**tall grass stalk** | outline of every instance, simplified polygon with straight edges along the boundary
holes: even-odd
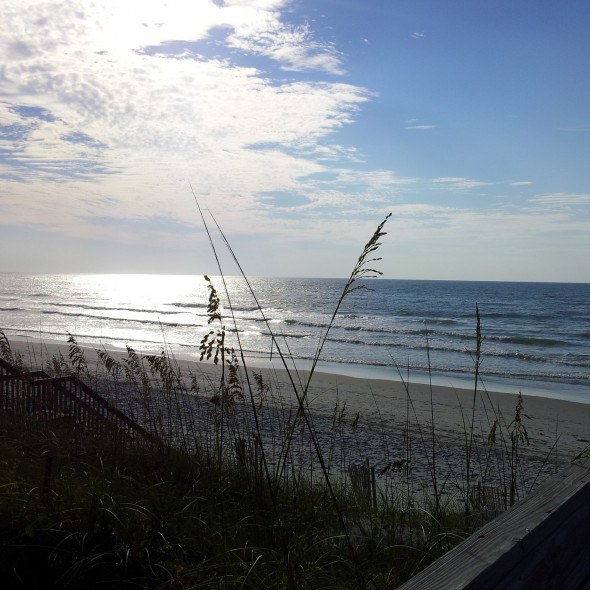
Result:
[[[279,463],[278,476],[280,481],[284,473],[299,416],[304,420],[330,497],[339,520],[359,582],[359,586],[364,587],[366,583],[357,558],[340,505],[333,487],[323,453],[306,408],[306,403],[310,385],[329,333],[342,304],[348,295],[356,290],[367,289],[366,285],[358,282],[368,278],[375,278],[381,275],[381,271],[375,269],[370,266],[381,258],[371,256],[381,245],[380,239],[387,234],[382,229],[391,214],[387,214],[363,249],[341,294],[326,328],[319,341],[309,374],[300,391],[296,384],[286,357],[271,327],[264,314],[248,278],[226,236],[213,216],[211,216],[227,249],[238,268],[251,293],[271,335],[273,343],[286,370],[298,403],[297,414],[292,422],[281,453],[282,459]],[[229,294],[217,253],[205,218],[193,190],[194,196],[223,280],[225,291],[229,302]],[[241,353],[242,366],[246,367],[246,362],[238,339],[239,348]],[[269,487],[273,485],[268,474]],[[237,327],[232,311],[233,322]],[[255,417],[257,410],[253,407]],[[250,382],[248,386],[251,391]]]
[[[440,517],[440,493],[438,485],[437,472],[436,449],[435,421],[432,377],[430,353],[430,343],[428,329],[426,329],[426,344],[428,368],[430,401],[431,421],[431,442],[432,464],[432,480],[435,502],[435,513],[437,521]]]
[[[475,309],[476,317],[475,351],[474,356],[474,379],[473,396],[471,408],[471,420],[469,424],[469,438],[466,442],[466,485],[465,516],[468,520],[470,513],[471,481],[472,454],[473,448],[475,413],[479,381],[479,375],[482,359],[481,353],[482,341],[481,318],[477,302]]]
[[[239,332],[230,296],[222,266],[217,251],[216,247],[211,235],[208,224],[191,185],[191,190],[210,244],[224,286],[224,290],[228,303],[232,320],[235,328],[235,332],[241,359],[247,381],[247,386],[255,424],[257,439],[262,440],[261,428],[258,416],[258,412],[254,398],[253,389],[247,369],[247,367],[240,340]],[[281,538],[283,549],[283,557],[288,573],[291,588],[295,588],[295,577],[292,567],[286,534],[277,501],[275,489],[271,475],[266,454],[264,449],[264,445],[261,445],[261,457],[268,489],[270,496],[277,523],[281,532]],[[229,250],[236,261],[237,261],[233,251]]]

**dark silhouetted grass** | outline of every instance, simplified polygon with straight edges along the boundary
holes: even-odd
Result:
[[[480,398],[481,324],[477,314],[473,407],[464,417],[465,455],[459,465],[451,465],[437,436],[435,406],[431,395],[430,425],[421,425],[412,399],[410,381],[404,377],[407,401],[396,448],[384,447],[380,468],[368,457],[352,460],[350,451],[389,434],[392,424],[384,420],[365,429],[361,414],[336,400],[332,417],[318,416],[310,409],[309,394],[316,366],[331,328],[344,300],[368,278],[379,276],[374,255],[384,234],[384,219],[365,246],[320,337],[311,371],[299,374],[285,340],[266,324],[287,377],[287,388],[249,369],[240,342],[231,299],[222,277],[221,295],[209,277],[209,331],[200,342],[201,358],[217,365],[217,372],[184,373],[170,352],[143,356],[130,347],[119,357],[105,350],[96,351],[98,362],[90,361],[72,335],[68,341],[68,356],[55,355],[42,367],[53,374],[75,373],[152,434],[151,440],[127,441],[121,437],[84,431],[67,417],[44,422],[9,412],[0,413],[0,575],[4,588],[394,588],[423,568],[525,492],[528,483],[521,478],[522,447],[529,443],[521,397],[513,419],[505,420],[489,402],[489,437],[475,431],[475,403]],[[0,355],[26,370],[24,359],[13,352],[5,335],[0,330]],[[221,239],[238,266],[264,320],[263,311],[224,233]],[[429,480],[419,482],[413,465],[426,461]],[[224,315],[222,299],[227,302],[228,315]]]

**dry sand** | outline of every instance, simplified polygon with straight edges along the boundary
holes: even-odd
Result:
[[[414,475],[425,480],[430,479],[429,459],[432,453],[432,418],[434,418],[434,435],[439,481],[446,480],[450,489],[462,480],[465,469],[466,436],[470,436],[473,411],[474,455],[473,479],[481,478],[486,459],[488,436],[494,422],[498,418],[504,438],[498,437],[496,444],[496,469],[499,456],[505,463],[511,452],[510,434],[518,395],[486,391],[479,387],[476,394],[471,390],[411,383],[406,385],[401,381],[362,379],[316,371],[312,379],[307,401],[323,449],[330,448],[335,468],[346,469],[347,465],[367,460],[379,470],[392,461],[404,458],[411,458]],[[542,397],[523,396],[524,409],[523,422],[528,434],[530,445],[521,442],[520,449],[526,485],[530,485],[561,469],[575,456],[588,446],[590,438],[590,405]],[[268,404],[281,409],[280,415],[268,411],[263,418],[268,421],[285,419],[293,414],[297,404],[288,375],[284,369],[255,369],[271,387]],[[59,350],[67,359],[67,345],[48,344],[32,346],[29,342],[11,342],[13,350],[21,352],[26,362],[40,367]],[[200,379],[205,400],[218,381],[218,367],[209,364],[180,361],[183,373],[190,371]],[[89,361],[97,357],[91,349],[85,349]],[[299,377],[304,383],[309,373],[299,372]]]

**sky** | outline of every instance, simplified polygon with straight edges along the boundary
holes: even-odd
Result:
[[[53,0],[2,0],[0,7],[0,271],[218,274],[196,202],[212,227],[225,274],[236,274],[215,231],[215,220],[226,235],[247,274],[255,276],[347,277],[370,235],[389,212],[379,266],[386,278],[590,282],[590,4],[585,0]]]

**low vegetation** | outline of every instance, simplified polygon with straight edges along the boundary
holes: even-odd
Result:
[[[520,396],[513,417],[505,419],[490,404],[486,439],[475,428],[475,401],[486,394],[480,390],[481,330],[478,312],[475,333],[473,407],[463,409],[464,455],[452,479],[437,437],[434,412],[427,424],[418,425],[408,384],[402,446],[385,457],[380,470],[369,460],[350,461],[350,436],[360,445],[359,416],[336,401],[332,417],[321,419],[310,410],[309,395],[315,368],[303,375],[295,370],[285,342],[268,327],[287,376],[287,387],[247,368],[237,329],[230,334],[225,322],[235,323],[228,300],[229,317],[224,317],[217,288],[209,281],[209,332],[201,339],[201,359],[213,361],[217,370],[195,374],[184,372],[170,354],[142,355],[130,348],[120,357],[99,349],[96,363],[88,361],[85,352],[71,336],[67,356],[53,356],[43,369],[50,375],[75,375],[145,428],[149,436],[125,437],[111,431],[89,429],[65,413],[54,412],[43,420],[4,406],[0,416],[0,573],[4,588],[396,588],[528,491],[521,450],[528,444],[527,419]],[[363,280],[381,274],[373,268],[385,220],[367,243],[336,306],[332,322],[346,296],[363,287]],[[0,356],[22,371],[22,384],[36,377],[0,331]],[[414,465],[418,459],[425,463],[428,481],[418,481]],[[316,357],[317,362],[331,327],[328,323],[320,339]],[[369,430],[361,435],[377,439],[383,432]]]

